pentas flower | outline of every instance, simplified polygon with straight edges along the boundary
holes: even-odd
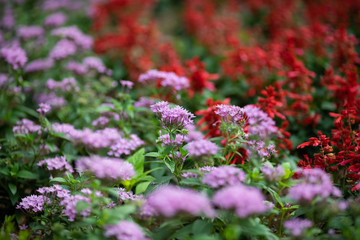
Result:
[[[65,78],[61,81],[56,81],[52,79],[48,79],[46,83],[46,85],[47,89],[52,90],[56,90],[64,92],[77,91],[79,90],[79,88],[75,79],[76,78],[69,77],[71,78]]]
[[[61,156],[59,157],[58,155],[58,157],[46,159],[39,162],[38,163],[37,165],[40,166],[46,165],[48,170],[52,171],[55,170],[60,170],[60,171],[64,170],[70,173],[72,173],[74,172],[72,166],[67,162],[65,157]]]
[[[54,36],[57,36],[62,37],[67,39],[71,39],[79,48],[85,49],[89,49],[91,48],[93,43],[93,39],[90,36],[86,35],[77,28],[79,27],[73,26],[69,26],[67,27],[63,27],[52,30],[51,34]]]
[[[208,140],[198,140],[190,142],[187,146],[187,150],[190,156],[197,157],[203,157],[216,155],[219,149],[219,148],[216,144],[211,142]]]
[[[129,200],[142,200],[143,198],[143,196],[141,195],[137,195],[135,194],[131,191],[126,191],[126,189],[124,188],[119,188],[115,191],[118,193],[118,200],[122,201]]]
[[[203,134],[199,131],[197,131],[195,125],[190,124],[185,126],[185,129],[188,130],[188,134],[185,136],[184,141],[187,143],[197,140],[200,140],[204,138]]]
[[[129,138],[120,138],[116,140],[114,144],[110,145],[110,149],[111,149],[107,154],[111,156],[119,157],[122,155],[128,155],[133,151],[139,147],[145,144],[145,142],[141,140],[138,136],[134,134],[130,134]]]
[[[215,217],[215,212],[212,207],[210,202],[206,196],[198,192],[192,191],[194,190],[180,188],[173,186],[168,185],[164,187],[159,188],[149,195],[144,206],[143,207],[143,211],[145,215],[155,216],[160,215],[167,217],[172,217],[179,214],[189,214],[194,216],[198,216],[204,214],[208,217]]]
[[[64,59],[69,56],[75,54],[77,49],[75,44],[73,42],[66,39],[63,39],[58,42],[50,52],[49,57],[53,59],[58,60]]]
[[[78,195],[72,195],[64,197],[62,201],[61,200],[60,205],[64,207],[63,213],[67,216],[69,221],[71,221],[71,222],[75,220],[77,212],[76,210],[76,206],[78,202],[83,201],[89,203],[91,203],[91,200],[87,197],[82,195],[76,194]],[[91,208],[89,208],[82,211],[81,214],[84,217],[89,216],[91,211]]]
[[[160,121],[163,127],[166,128],[173,130],[185,128],[184,127],[189,124],[192,124],[193,122],[192,118],[196,117],[191,113],[181,107],[176,105],[175,107],[171,108],[170,107],[168,102],[162,101],[151,106],[152,111],[154,112]]]
[[[53,92],[52,92],[48,94],[41,93],[43,94],[35,94],[34,98],[36,102],[40,103],[44,103],[45,102],[53,107],[60,107],[64,106],[67,102],[62,96],[58,96]]]
[[[5,61],[9,63],[12,67],[15,71],[16,70],[20,68],[23,68],[28,59],[26,55],[26,52],[21,48],[15,45],[12,46],[0,48],[0,56],[5,59]]]
[[[280,165],[276,165],[278,166],[274,167],[270,164],[272,163],[266,162],[263,166],[261,170],[267,182],[276,182],[280,180],[285,174],[285,172],[282,166]]]
[[[129,221],[123,220],[118,223],[119,224],[105,226],[105,231],[104,236],[107,237],[114,237],[118,240],[145,240],[146,238],[142,231],[137,224],[134,223]]]
[[[213,203],[217,206],[222,209],[230,210],[234,210],[236,214],[239,218],[246,218],[254,214],[264,213],[270,208],[264,203],[265,199],[260,190],[256,188],[246,186],[242,184],[237,184],[239,185],[228,186],[219,190],[214,194],[213,199]]]
[[[45,59],[39,59],[29,62],[25,67],[24,71],[27,72],[31,72],[44,71],[49,69],[53,67],[54,66],[54,62],[53,59],[47,58]]]
[[[105,73],[109,75],[111,75],[111,70],[109,71],[105,66],[101,60],[102,59],[95,57],[91,56],[83,59],[83,65],[87,67],[89,69],[93,69],[97,71],[99,73]]]
[[[61,12],[57,12],[50,15],[45,19],[44,24],[47,27],[57,27],[64,24],[66,22],[67,18],[66,14],[65,14]]]
[[[120,83],[123,89],[126,89],[128,92],[131,88],[132,90],[132,88],[134,84],[133,82],[124,80],[120,80]]]
[[[34,195],[29,196],[24,198],[23,197],[20,203],[18,204],[16,208],[34,212],[39,212],[43,211],[44,204],[51,203],[50,199],[44,196]]]
[[[53,198],[57,197],[61,199],[68,197],[70,197],[70,191],[61,187],[60,185],[54,185],[51,187],[44,187],[37,189],[37,193],[38,192],[43,195],[45,195],[49,197],[51,196]]]
[[[16,126],[13,127],[13,133],[16,134],[27,134],[36,132],[41,130],[41,126],[40,126],[36,124],[32,121],[27,119],[23,119],[19,121],[18,121]]]
[[[334,187],[332,183],[328,174],[320,169],[316,168],[314,169],[304,169],[301,173],[302,177],[300,183],[294,186],[290,187],[289,192],[289,197],[301,203],[305,203],[305,204],[309,203],[317,197],[325,199],[332,195],[336,197],[341,197],[341,192],[338,188]]]
[[[35,38],[40,37],[44,35],[44,30],[42,27],[38,26],[20,26],[17,31],[17,33],[18,37],[23,38],[21,39],[27,40],[31,38]]]
[[[243,110],[246,114],[248,123],[248,126],[246,127],[248,134],[255,135],[261,137],[261,139],[268,138],[272,135],[274,135],[278,130],[275,124],[275,121],[272,119],[264,112],[258,107],[252,105],[248,105],[243,108]]]
[[[284,222],[284,227],[288,230],[289,230],[292,236],[297,237],[301,236],[305,230],[306,230],[312,226],[313,225],[311,221],[307,219],[293,218],[295,219],[288,220]]]
[[[217,188],[222,187],[228,185],[235,185],[245,181],[246,180],[246,176],[244,171],[236,167],[232,166],[221,166],[215,168],[205,175],[205,176],[202,181],[202,183],[206,184],[213,188]]]
[[[241,121],[246,121],[247,119],[244,109],[237,106],[231,105],[225,105],[221,104],[223,105],[218,105],[217,104],[215,113],[218,115],[223,122],[234,124],[238,123]]]
[[[84,75],[88,72],[88,68],[84,64],[77,62],[73,61],[69,61],[66,66],[66,69],[76,74],[80,75]]]
[[[177,134],[175,137],[175,139],[170,139],[170,135],[169,134],[165,134],[160,136],[157,141],[162,143],[160,144],[165,147],[172,146],[178,147],[182,145],[184,140],[184,136],[180,134]]]
[[[139,100],[134,103],[134,107],[139,107],[150,108],[151,105],[155,105],[153,104],[155,103],[154,100],[144,97],[140,97]]]
[[[97,178],[104,179],[108,179],[115,180],[119,179],[124,180],[129,180],[135,175],[135,171],[133,165],[128,162],[126,162],[121,159],[104,157],[96,156],[92,156],[90,157],[85,157],[81,158],[76,161],[76,170],[83,171],[88,170],[94,173]]]
[[[40,115],[45,116],[47,112],[48,112],[52,109],[51,108],[49,104],[41,103],[40,102],[39,107],[36,111],[40,113]]]
[[[154,83],[160,81],[160,85],[164,87],[168,87],[178,91],[189,87],[189,81],[188,79],[184,77],[180,77],[174,73],[172,72],[166,72],[155,70],[149,70],[149,71],[145,73],[140,75],[138,81],[141,83],[145,83],[149,84]]]

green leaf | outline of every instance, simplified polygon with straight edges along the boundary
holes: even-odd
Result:
[[[175,162],[171,160],[168,160],[167,157],[164,161],[165,164],[172,173],[174,173],[175,169]]]
[[[52,179],[51,178],[50,182],[54,182],[67,183],[66,179],[60,177],[56,177]]]
[[[150,152],[146,154],[145,153],[145,157],[153,157],[160,158],[162,155],[157,152]]]
[[[186,179],[182,179],[180,182],[181,185],[198,186],[201,186],[202,184],[199,178],[184,178]]]
[[[213,226],[212,225],[212,224],[206,221],[202,220],[198,219],[200,220],[196,220],[192,225],[192,231],[195,236],[198,235],[203,235],[210,234],[211,231]]]
[[[0,173],[4,175],[8,176],[10,172],[7,168],[0,168]]]
[[[141,194],[141,193],[145,192],[151,182],[141,182],[143,183],[139,183],[136,187],[135,193],[137,194]]]
[[[139,150],[126,160],[133,165],[136,172],[138,176],[142,174],[144,170],[144,152],[145,152],[144,148],[142,148]]]
[[[8,186],[12,194],[15,195],[17,191],[17,189],[16,185],[15,185],[11,183],[9,183]]]
[[[38,177],[37,175],[27,170],[20,170],[17,174],[18,177],[26,179],[37,179]]]

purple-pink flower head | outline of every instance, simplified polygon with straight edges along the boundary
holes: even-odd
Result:
[[[213,203],[217,206],[222,209],[229,210],[234,210],[236,214],[239,218],[245,218],[250,216],[254,214],[260,214],[266,212],[268,208],[264,201],[266,201],[260,190],[256,188],[243,185],[242,183],[237,185],[228,186],[221,189],[215,193],[213,199]]]
[[[183,108],[177,105],[171,109],[167,101],[166,102],[162,101],[151,106],[152,111],[154,112],[160,121],[163,127],[166,128],[174,130],[177,129],[183,129],[186,125],[190,124],[194,123],[193,122],[192,118],[196,117],[194,115]]]
[[[325,199],[332,195],[336,197],[341,197],[341,192],[338,188],[334,187],[331,180],[329,175],[325,172],[318,168],[313,169],[306,169],[302,171],[302,176],[299,183],[297,185],[290,187],[288,196],[292,199],[305,204],[309,203],[317,197]]]
[[[174,139],[171,140],[169,134],[165,134],[160,136],[157,141],[161,143],[162,146],[166,147],[171,146],[178,147],[182,145],[184,138],[184,136],[180,134],[177,134]]]
[[[273,135],[277,133],[278,130],[273,119],[272,119],[264,112],[258,107],[252,105],[248,105],[243,108],[243,110],[246,114],[248,123],[247,129],[249,134],[259,136],[261,139],[268,138]]]
[[[23,119],[19,121],[18,121],[16,126],[13,127],[13,133],[16,134],[27,134],[36,132],[41,130],[41,126],[40,126],[36,124],[32,121],[27,119]]]
[[[155,70],[150,70],[145,73],[140,75],[138,80],[140,83],[147,84],[155,83],[159,81],[160,81],[160,83],[163,87],[167,87],[177,91],[188,88],[190,84],[188,79],[184,77],[181,77],[172,72],[166,72]]]
[[[24,71],[27,72],[32,72],[43,71],[49,69],[53,67],[54,63],[53,59],[46,58],[48,59],[39,59],[29,62],[25,67]]]
[[[17,31],[17,36],[25,40],[29,40],[27,39],[42,37],[44,34],[44,30],[42,27],[38,26],[20,26]]]
[[[215,168],[205,175],[205,176],[202,181],[203,183],[208,185],[213,188],[217,188],[222,187],[228,185],[235,185],[245,181],[246,180],[246,176],[244,171],[236,167],[232,166],[221,166]]]
[[[76,161],[76,170],[83,171],[88,170],[94,173],[97,178],[104,179],[108,179],[115,180],[119,179],[124,180],[129,180],[135,175],[135,171],[133,165],[128,162],[124,161],[121,159],[104,157],[96,156],[92,156],[90,157],[85,157],[81,158]]]
[[[132,81],[120,80],[120,83],[123,89],[126,89],[127,91],[131,89],[132,89],[132,88],[134,84]]]
[[[93,69],[99,73],[106,73],[108,69],[105,66],[100,58],[91,56],[83,59],[83,64],[89,69]]]
[[[84,34],[83,32],[79,30],[77,26],[69,26],[67,27],[63,27],[52,30],[51,34],[54,36],[57,36],[62,37],[66,39],[71,39],[79,48],[86,49],[90,49],[93,43],[93,39],[89,36]]]
[[[4,58],[6,62],[7,62],[11,65],[14,70],[16,70],[20,68],[23,68],[28,59],[26,55],[26,52],[21,48],[18,46],[14,45],[12,46],[4,47],[0,49],[0,57]]]
[[[17,205],[17,209],[21,209],[34,212],[39,212],[43,211],[44,204],[49,203],[50,203],[50,199],[44,196],[32,195],[22,199],[20,203]]]
[[[187,146],[187,150],[190,156],[197,157],[203,157],[216,155],[219,149],[219,148],[216,144],[211,142],[208,140],[198,140],[190,142]]]
[[[107,237],[115,237],[115,239],[120,240],[145,240],[146,238],[139,226],[133,222],[123,220],[118,223],[119,224],[105,226],[105,231],[104,236]]]
[[[155,191],[149,195],[143,208],[144,214],[154,216],[161,215],[165,217],[172,217],[179,214],[189,214],[194,216],[198,216],[203,214],[208,217],[215,217],[215,212],[212,207],[210,202],[206,196],[201,193],[191,190],[168,185],[160,188]]]
[[[305,230],[306,230],[311,227],[313,225],[311,221],[307,219],[293,218],[295,219],[288,220],[284,222],[284,227],[288,230],[289,230],[292,236],[297,237],[301,236]]]
[[[67,17],[64,13],[60,12],[59,12],[49,15],[45,20],[44,25],[47,27],[57,27],[64,24],[66,22],[67,18]]]
[[[39,106],[39,108],[37,110],[38,113],[39,111],[40,115],[45,116],[47,112],[49,112],[51,109],[50,105],[44,103],[40,103]]]
[[[281,179],[285,174],[285,172],[282,166],[280,165],[276,165],[278,166],[274,167],[270,164],[272,163],[266,162],[263,166],[261,170],[267,182],[275,182],[281,180]]]
[[[75,54],[77,49],[75,44],[73,42],[66,39],[62,39],[57,43],[51,51],[49,55],[50,58],[52,59],[59,60],[64,59],[69,56]]]
[[[221,119],[224,122],[234,124],[240,123],[247,120],[247,117],[244,111],[244,109],[237,106],[231,105],[218,105],[216,106],[217,110],[215,112]]]
[[[63,199],[60,203],[60,205],[64,207],[63,213],[67,216],[69,221],[74,221],[77,213],[76,208],[77,203],[81,201],[89,203],[91,203],[91,200],[87,197],[82,195],[76,194],[78,195],[69,195],[63,198]],[[87,208],[81,212],[81,215],[85,217],[85,216],[89,216],[91,211],[91,208]]]
[[[60,157],[51,158],[43,160],[38,163],[38,166],[41,166],[46,165],[48,170],[53,171],[66,171],[70,173],[73,173],[73,169],[71,165],[67,162],[65,157],[62,156]]]

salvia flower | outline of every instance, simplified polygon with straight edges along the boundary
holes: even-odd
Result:
[[[73,169],[71,165],[67,162],[65,157],[61,156],[58,156],[58,157],[46,159],[39,162],[38,163],[37,165],[40,166],[46,165],[48,170],[53,171],[59,170],[62,171],[64,170],[70,173],[73,173]]]
[[[280,165],[276,165],[278,166],[274,167],[270,164],[272,163],[266,162],[263,166],[261,170],[264,175],[266,181],[271,182],[275,182],[281,180],[281,179],[285,174],[285,172],[282,166]]]
[[[219,148],[216,144],[211,142],[208,140],[198,140],[190,142],[187,146],[187,150],[190,156],[197,157],[211,156],[216,155],[219,149]]]
[[[76,170],[83,171],[88,170],[94,173],[97,178],[104,179],[110,179],[115,180],[119,179],[124,180],[130,180],[135,174],[134,168],[132,164],[121,159],[104,157],[96,156],[92,156],[90,157],[85,157],[81,158],[76,161]]]
[[[205,175],[205,176],[202,181],[203,183],[208,185],[213,188],[217,188],[222,187],[228,185],[235,185],[245,181],[246,180],[246,176],[244,171],[236,167],[232,166],[221,166],[215,168]]]
[[[311,221],[307,219],[293,218],[295,219],[288,220],[284,222],[284,227],[288,230],[289,230],[292,236],[297,237],[301,236],[305,230],[306,230],[312,226],[313,225]]]
[[[294,186],[290,187],[289,192],[289,197],[301,203],[305,203],[305,204],[310,202],[317,197],[325,199],[332,195],[336,197],[340,197],[341,193],[339,189],[333,186],[332,182],[329,175],[325,172],[318,168],[313,169],[305,169],[301,172],[302,174],[301,182]]]
[[[175,107],[171,108],[170,107],[168,103],[169,102],[162,101],[151,106],[152,111],[154,112],[160,121],[163,127],[166,128],[174,130],[177,129],[181,129],[185,126],[189,124],[192,124],[193,122],[192,118],[196,117],[194,115],[183,108],[177,105]]]
[[[119,224],[105,226],[105,231],[104,236],[107,237],[114,237],[118,240],[142,240],[146,239],[146,238],[139,226],[133,222],[123,220],[118,223]]]
[[[49,203],[50,203],[50,199],[44,196],[34,195],[30,195],[30,196],[23,198],[22,198],[21,202],[17,205],[17,209],[21,209],[34,212],[39,212],[43,211],[44,204]]]
[[[39,105],[39,109],[38,107],[37,112],[38,112],[43,116],[45,116],[47,112],[48,112],[52,109],[51,108],[49,104],[41,103]]]
[[[24,50],[21,48],[15,45],[12,46],[0,48],[0,56],[4,58],[6,62],[7,62],[11,65],[14,70],[16,70],[20,68],[23,68],[28,59]]]
[[[198,216],[204,214],[208,217],[214,217],[215,213],[212,207],[210,202],[206,196],[198,192],[192,191],[194,190],[180,188],[173,186],[168,185],[164,187],[159,188],[149,195],[143,208],[145,214],[154,216],[161,215],[167,217],[172,217],[178,214],[189,214],[194,216]]]
[[[57,27],[64,24],[66,22],[67,18],[67,17],[64,13],[60,12],[59,12],[49,15],[45,20],[44,25],[47,27]]]
[[[260,190],[256,188],[243,185],[243,184],[228,186],[221,189],[214,194],[213,201],[214,204],[222,209],[230,210],[234,210],[236,214],[239,218],[245,218],[250,216],[254,214],[258,214],[266,212],[268,208],[264,201],[266,201]]]

